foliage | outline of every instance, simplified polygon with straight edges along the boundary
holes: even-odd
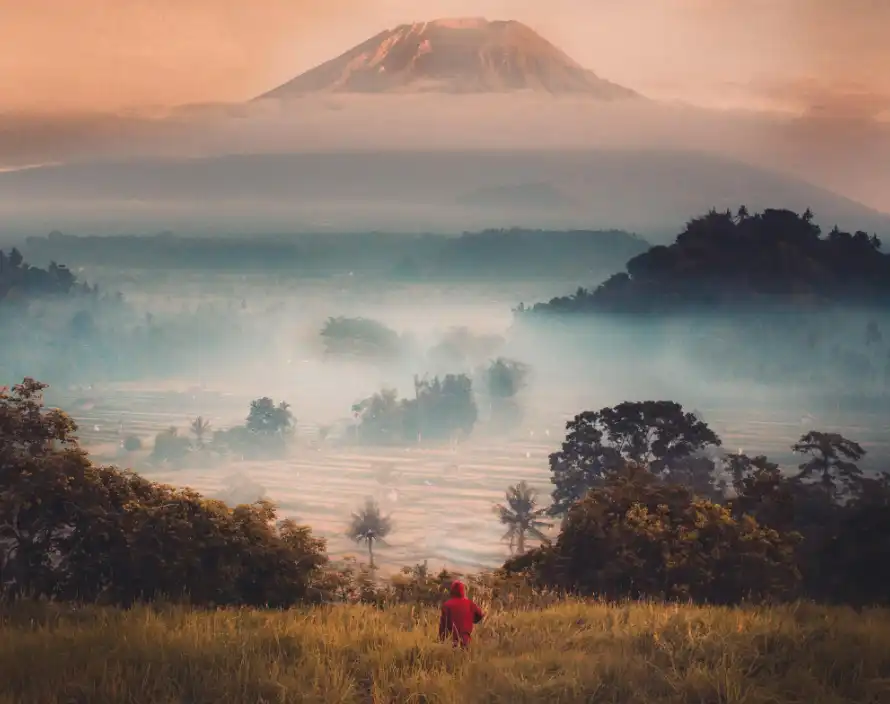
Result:
[[[452,438],[457,434],[467,437],[472,431],[478,417],[478,412],[474,397],[471,378],[465,374],[447,374],[443,378],[435,377],[431,380],[415,377],[414,422],[417,427],[418,435],[437,440]]]
[[[496,335],[477,334],[466,327],[455,327],[446,331],[441,340],[431,348],[428,354],[430,362],[433,366],[452,369],[471,368],[491,357],[504,343],[504,339]]]
[[[308,597],[313,574],[326,561],[324,541],[314,537],[309,529],[288,521],[277,521],[274,505],[264,501],[232,508],[219,501],[208,500],[193,491],[156,484],[131,473],[93,465],[77,444],[75,423],[61,411],[44,409],[41,393],[46,386],[30,379],[0,395],[0,539],[4,548],[0,560],[0,594],[8,598],[26,595],[125,604],[164,597],[199,604],[240,604],[288,606]]]
[[[671,246],[656,246],[628,261],[625,272],[616,274],[592,291],[580,288],[574,296],[558,298],[521,311],[552,314],[571,313],[652,313],[702,308],[738,308],[767,302],[817,306],[827,302],[865,303],[886,302],[890,290],[890,255],[882,253],[880,239],[864,232],[848,233],[835,228],[824,238],[809,211],[801,215],[787,210],[768,209],[752,216],[743,208],[736,214],[711,211],[705,216],[692,219]]]
[[[861,488],[862,472],[855,463],[865,455],[864,449],[857,443],[849,440],[837,433],[828,433],[812,431],[803,436],[792,448],[794,452],[809,455],[810,459],[800,465],[799,479],[806,480],[816,477],[825,491],[835,495],[852,493]]]
[[[566,424],[567,434],[561,450],[549,456],[554,488],[551,512],[555,515],[562,515],[589,490],[597,486],[609,471],[619,468],[627,461],[642,464],[655,474],[674,476],[700,493],[707,495],[714,489],[714,467],[712,461],[694,454],[710,447],[719,446],[722,442],[713,431],[693,414],[684,412],[679,404],[669,401],[623,402],[597,411],[584,411]]]
[[[415,442],[421,439],[436,441],[454,438],[459,435],[467,438],[472,431],[478,416],[471,380],[467,375],[448,375],[443,378],[435,377],[431,380],[415,377],[415,398],[399,400],[396,391],[386,389],[355,405],[359,418],[358,435],[363,442],[374,444],[403,444]]]
[[[375,543],[385,544],[384,540],[392,530],[392,523],[390,518],[382,514],[379,505],[374,501],[368,498],[362,508],[352,514],[350,524],[346,534],[353,540],[359,544],[363,543],[367,546],[371,568],[375,568],[373,548]]]
[[[491,362],[485,373],[486,388],[490,396],[498,400],[513,399],[525,385],[529,370],[527,365],[515,360],[499,357]]]
[[[326,354],[332,356],[346,356],[375,359],[391,359],[397,357],[401,350],[401,343],[398,333],[377,321],[364,318],[331,317],[325,323],[320,333],[324,343]]]
[[[555,544],[540,548],[524,557],[515,558],[505,566],[508,571],[527,570],[544,584],[583,594],[597,594],[611,599],[652,598],[725,604],[787,598],[796,594],[800,576],[795,561],[795,537],[758,524],[750,515],[736,520],[727,508],[697,497],[687,488],[662,481],[643,466],[630,463],[607,475],[601,485],[571,507]]]
[[[128,435],[124,440],[122,446],[126,452],[137,452],[141,450],[143,446],[142,440],[138,436],[132,435]]]
[[[45,269],[32,266],[25,261],[18,249],[14,248],[7,254],[0,249],[0,304],[8,303],[13,305],[46,296],[90,295],[96,293],[97,289],[78,282],[74,274],[65,266],[53,262]]]
[[[264,397],[250,402],[250,410],[245,425],[248,431],[268,437],[285,435],[293,431],[295,424],[295,420],[288,404],[283,401],[277,404],[269,397]]]
[[[413,429],[413,424],[409,422],[409,415],[412,409],[408,401],[398,399],[397,391],[393,389],[385,389],[356,405],[356,410],[360,415],[360,424],[358,430],[361,441],[370,444],[401,444],[417,439],[411,436]]]
[[[201,416],[199,416],[190,424],[190,430],[195,437],[199,449],[204,449],[204,439],[211,426],[210,421],[205,419]]]
[[[192,449],[191,441],[186,437],[180,436],[177,428],[172,426],[156,435],[151,457],[152,460],[159,463],[169,463],[175,465],[180,465]]]
[[[543,542],[548,540],[542,531],[549,528],[553,525],[541,519],[548,513],[547,508],[538,508],[537,490],[528,485],[524,480],[515,485],[509,487],[505,494],[506,504],[498,504],[495,508],[501,523],[507,526],[507,531],[502,538],[509,541],[511,552],[515,549],[520,554],[525,553],[525,541],[527,535]]]
[[[288,404],[284,401],[277,404],[269,396],[251,401],[249,413],[244,425],[222,430],[214,431],[208,449],[216,453],[233,455],[242,459],[266,459],[282,457],[286,452],[288,440],[295,430],[296,422]],[[193,422],[191,431],[198,437],[199,447],[203,446],[203,439],[211,424],[200,417]],[[197,430],[201,430],[201,436],[197,435]],[[200,428],[195,426],[200,422]]]

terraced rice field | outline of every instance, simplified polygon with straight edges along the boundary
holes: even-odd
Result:
[[[467,570],[498,565],[508,553],[501,537],[504,531],[491,510],[508,485],[524,480],[539,488],[544,498],[549,494],[548,454],[558,449],[564,434],[564,422],[581,408],[545,413],[537,399],[533,405],[539,409],[512,438],[486,438],[483,425],[476,436],[455,448],[358,448],[318,442],[318,425],[300,421],[292,457],[282,461],[238,462],[212,468],[144,472],[154,480],[192,487],[208,495],[223,496],[232,474],[243,475],[279,504],[282,515],[293,516],[328,538],[333,555],[362,554],[343,534],[350,514],[368,497],[374,497],[393,518],[395,529],[376,557],[384,570],[428,560],[431,567],[447,566]],[[108,389],[97,395],[83,392],[54,395],[52,402],[70,411],[79,424],[81,441],[105,461],[115,454],[122,435],[138,435],[149,448],[155,433],[172,425],[187,433],[188,424],[199,414],[211,419],[216,429],[242,423],[251,398],[196,390],[173,392]],[[767,455],[785,465],[800,462],[788,451],[791,444],[809,429],[836,430],[864,445],[873,459],[871,468],[882,468],[881,459],[890,457],[890,424],[886,418],[863,414],[812,418],[795,411],[772,408],[743,408],[727,403],[699,407],[706,420],[723,439],[725,450]],[[126,457],[114,461],[126,465]]]

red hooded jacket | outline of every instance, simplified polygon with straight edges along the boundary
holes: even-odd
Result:
[[[451,597],[442,606],[439,629],[439,638],[445,640],[450,633],[454,646],[468,647],[474,626],[484,618],[484,613],[476,604],[466,597],[465,585],[457,579],[451,586]]]

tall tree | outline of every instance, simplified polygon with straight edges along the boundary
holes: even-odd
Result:
[[[199,416],[191,423],[190,428],[191,432],[195,435],[199,449],[204,449],[204,438],[209,430],[211,425],[210,421],[206,420],[201,416]]]
[[[506,504],[498,504],[495,508],[501,523],[508,527],[503,539],[508,540],[512,553],[515,544],[517,553],[525,553],[526,537],[530,536],[541,541],[548,540],[542,530],[552,527],[551,523],[541,519],[548,514],[547,509],[538,507],[538,491],[523,481],[509,487],[505,494]]]
[[[351,521],[347,533],[350,538],[359,544],[363,543],[367,546],[371,568],[375,568],[374,553],[374,547],[375,543],[385,544],[384,540],[390,533],[392,529],[392,523],[390,517],[383,515],[378,504],[372,499],[367,499],[363,507],[352,514]]]
[[[802,480],[817,479],[826,492],[833,496],[843,494],[860,493],[862,485],[862,470],[855,464],[864,457],[866,452],[859,444],[846,438],[842,434],[811,431],[801,437],[799,441],[793,445],[792,449],[795,453],[808,455],[809,459],[799,465],[798,479]]]
[[[580,499],[601,480],[606,473],[630,462],[644,466],[653,474],[676,477],[676,481],[693,486],[700,491],[713,483],[713,464],[705,461],[691,462],[695,454],[709,447],[720,446],[721,440],[707,425],[692,413],[686,413],[679,404],[669,401],[623,402],[597,411],[584,411],[567,424],[567,435],[561,451],[551,454],[550,461],[554,488],[551,513],[563,516],[572,503]]]

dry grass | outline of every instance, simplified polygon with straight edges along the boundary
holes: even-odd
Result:
[[[469,654],[434,642],[436,609],[404,606],[382,611],[363,606],[338,606],[286,612],[237,611],[201,612],[178,607],[125,611],[24,604],[5,609],[0,627],[0,704],[107,704],[351,702],[445,702],[449,703],[494,702],[747,703],[890,703],[890,611],[857,612],[804,605],[775,609],[717,609],[637,604],[618,606],[565,602],[542,610],[494,611],[481,628]]]

